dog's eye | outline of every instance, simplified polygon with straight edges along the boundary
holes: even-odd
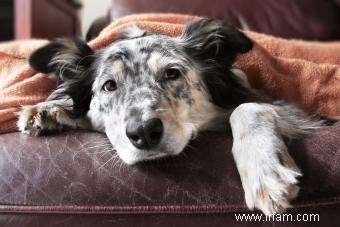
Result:
[[[117,85],[115,81],[111,80],[109,80],[106,82],[105,83],[102,88],[104,91],[111,92],[116,90],[117,89]]]
[[[178,79],[181,75],[181,74],[180,70],[179,70],[175,68],[170,68],[165,71],[165,76],[164,74],[165,79],[170,80],[174,80]]]

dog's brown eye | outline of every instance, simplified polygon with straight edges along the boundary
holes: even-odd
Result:
[[[170,68],[166,70],[165,73],[165,79],[170,80],[174,80],[178,79],[181,75],[181,74],[180,70],[179,70],[175,68]]]
[[[117,89],[117,85],[115,81],[111,80],[109,80],[104,84],[102,89],[105,91],[110,92],[115,91]]]

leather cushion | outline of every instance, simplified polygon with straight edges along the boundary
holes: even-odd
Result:
[[[224,133],[210,133],[204,134],[194,141],[184,154],[178,157],[152,163],[145,163],[134,166],[126,166],[118,159],[113,158],[112,153],[106,152],[107,141],[104,135],[91,132],[71,132],[52,136],[40,137],[31,137],[16,133],[4,134],[0,136],[0,212],[69,213],[211,213],[245,211],[242,188],[237,170],[231,154],[232,138],[230,134]],[[340,203],[340,185],[340,124],[318,130],[304,139],[292,142],[288,148],[305,175],[301,179],[301,185],[302,189],[299,198],[293,203],[298,207],[306,207]]]

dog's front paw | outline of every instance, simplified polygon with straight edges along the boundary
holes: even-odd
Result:
[[[47,132],[55,131],[59,131],[62,129],[62,125],[59,120],[62,112],[57,109],[57,107],[40,106],[36,105],[37,106],[26,106],[22,107],[22,109],[18,114],[18,121],[17,125],[20,131],[23,133],[35,136],[37,136]]]
[[[257,208],[266,214],[279,213],[285,212],[287,208],[291,207],[290,202],[293,199],[298,195],[299,187],[297,186],[298,180],[297,178],[302,175],[300,170],[296,165],[294,161],[290,156],[285,145],[277,141],[275,147],[271,146],[257,147],[255,152],[262,152],[252,159],[252,157],[246,157],[249,159],[245,163],[244,168],[240,168],[240,174],[245,194],[245,201],[249,209]],[[269,152],[266,148],[270,149],[275,152]]]
[[[298,195],[299,188],[296,184],[298,182],[296,178],[301,175],[300,173],[288,168],[280,167],[278,172],[273,172],[257,179],[257,183],[254,182],[253,186],[250,185],[244,188],[245,190],[245,198],[247,206],[251,209],[256,208],[260,210],[265,214],[281,213],[286,211],[287,208],[291,207],[290,202],[293,199]]]

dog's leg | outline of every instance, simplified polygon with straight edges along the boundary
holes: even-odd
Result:
[[[234,141],[232,151],[241,179],[245,194],[245,199],[246,203],[249,208],[257,208],[266,214],[277,212],[283,212],[290,207],[290,200],[296,197],[299,190],[297,177],[302,176],[301,172],[288,152],[283,137],[294,137],[320,125],[318,121],[314,121],[300,110],[292,105],[283,102],[274,104],[245,103],[241,105],[234,110],[230,117],[230,121]]]
[[[18,121],[17,125],[19,129],[22,133],[29,134],[35,136],[48,133],[61,131],[66,128],[87,128],[88,125],[84,119],[76,119],[69,116],[69,111],[72,106],[72,99],[62,98],[61,99],[49,100],[30,106],[23,106],[21,111],[18,114]]]

